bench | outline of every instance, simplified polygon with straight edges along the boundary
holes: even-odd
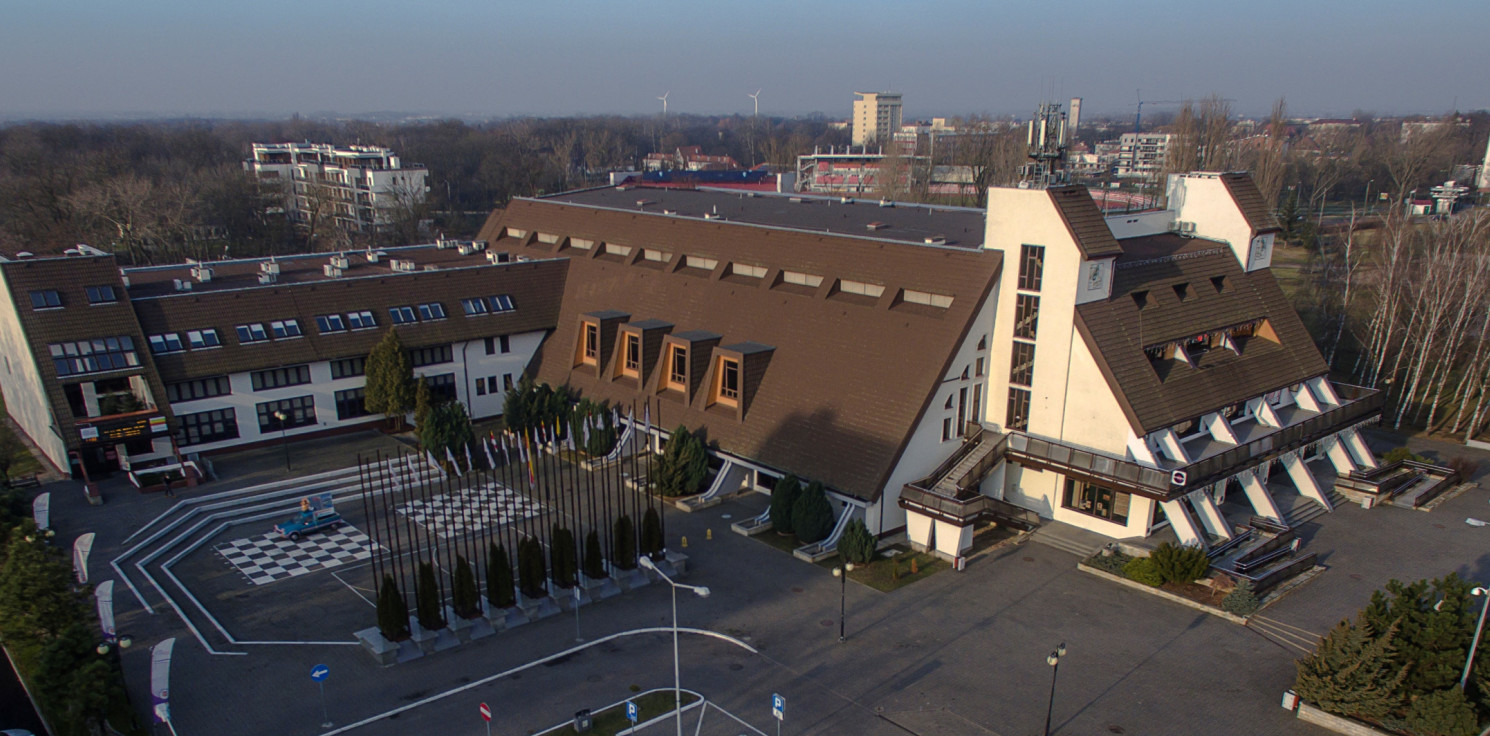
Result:
[[[27,477],[9,478],[9,487],[18,489],[23,488],[30,488],[39,487],[41,484],[38,475],[34,475]]]

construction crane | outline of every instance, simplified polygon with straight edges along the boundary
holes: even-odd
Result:
[[[1134,133],[1141,133],[1141,116],[1142,108],[1145,104],[1154,105],[1184,104],[1187,100],[1144,100],[1141,96],[1141,90],[1137,90],[1137,110],[1135,116],[1135,124]]]

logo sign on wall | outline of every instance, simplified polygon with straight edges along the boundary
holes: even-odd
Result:
[[[1172,471],[1170,480],[1172,485],[1179,486],[1183,486],[1187,484],[1188,478],[1186,471],[1182,470],[1175,470]]]

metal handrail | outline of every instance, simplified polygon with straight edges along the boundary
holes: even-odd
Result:
[[[963,459],[981,444],[984,434],[981,424],[976,431],[968,435],[961,446],[927,476],[912,482],[910,485],[927,490],[931,489],[937,481],[948,473]]]
[[[1127,486],[1143,489],[1153,493],[1167,493],[1170,488],[1170,474],[1165,471],[1141,465],[1121,458],[1044,439],[1021,434],[1011,434],[1008,438],[1008,452],[1026,456],[1053,466],[1078,470],[1090,475],[1117,481]]]

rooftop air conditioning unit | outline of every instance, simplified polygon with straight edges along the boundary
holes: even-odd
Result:
[[[173,279],[174,286],[176,291],[191,291],[192,287],[192,282],[189,280],[177,279]]]
[[[1179,232],[1187,234],[1194,234],[1196,231],[1196,223],[1192,222],[1179,222]]]
[[[443,238],[438,239],[436,245],[438,249],[449,249],[457,246],[459,241],[451,240],[447,240]]]
[[[323,264],[323,274],[329,278],[337,278],[341,276],[344,270],[333,263]]]
[[[277,282],[277,273],[264,272],[259,274],[258,281],[261,284],[272,284]]]
[[[192,276],[198,281],[202,283],[210,283],[213,277],[213,269],[205,265],[198,265],[191,269]]]
[[[793,197],[789,197],[789,202],[794,203],[800,203],[804,202],[804,198],[795,196]]]
[[[121,280],[125,288],[128,289],[130,286],[130,277],[125,274],[121,274]]]
[[[280,266],[276,261],[271,260],[269,261],[260,262],[260,272],[267,274],[280,274]]]
[[[493,264],[506,263],[511,262],[511,255],[507,252],[486,251],[486,257],[489,263]]]
[[[940,235],[936,236],[929,236],[924,238],[924,243],[930,245],[945,245],[947,241],[945,237]]]
[[[527,256],[523,255],[519,255],[515,258],[517,262],[526,262],[532,260]]]
[[[343,254],[339,254],[330,258],[329,265],[333,266],[339,269],[346,269],[350,267],[350,262],[347,256]]]
[[[724,220],[727,218],[725,216],[717,213],[704,213],[704,219],[709,220]]]
[[[846,205],[854,203],[854,198],[850,197],[840,197],[840,203]]]
[[[391,269],[396,272],[412,272],[416,270],[416,265],[414,261],[406,259],[390,259],[390,265]]]
[[[895,205],[893,201],[885,199],[881,199],[878,204],[879,207],[886,208],[893,208]]]

